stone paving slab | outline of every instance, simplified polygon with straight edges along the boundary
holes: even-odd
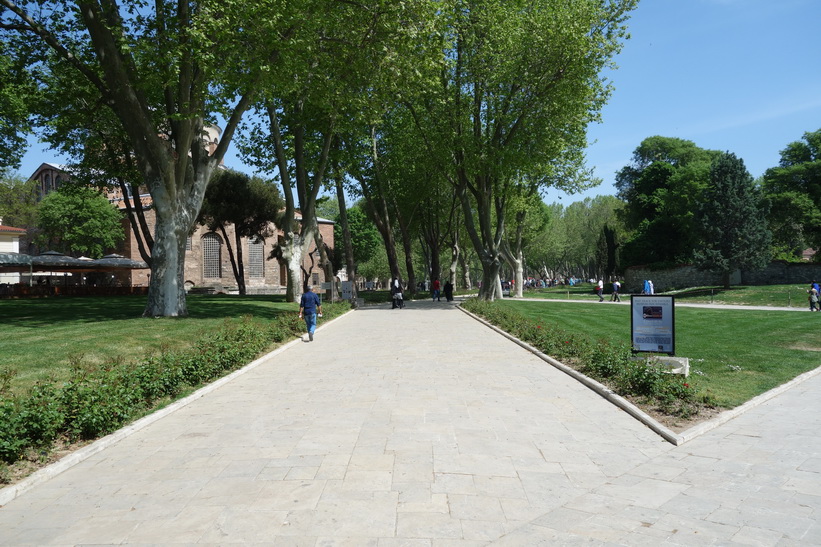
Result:
[[[821,542],[821,444],[815,436],[821,425],[821,377],[816,376],[677,448],[589,389],[446,303],[410,302],[403,311],[380,307],[361,309],[319,329],[314,342],[294,344],[206,394],[27,491],[0,508],[0,545],[372,545],[376,546],[569,545],[801,545]]]

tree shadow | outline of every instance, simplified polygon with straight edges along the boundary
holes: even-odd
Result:
[[[6,322],[25,327],[46,327],[66,322],[89,322],[114,321],[140,319],[146,304],[146,296],[124,296],[90,297],[79,296],[30,299],[0,300],[0,314]],[[168,318],[164,320],[199,320],[250,315],[263,319],[272,319],[281,314],[296,311],[295,304],[287,304],[283,295],[240,296],[236,295],[187,295],[187,305],[189,314],[187,318]]]

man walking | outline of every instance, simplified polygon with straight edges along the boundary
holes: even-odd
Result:
[[[620,302],[620,298],[619,294],[621,286],[621,282],[617,279],[613,281],[612,286],[613,291],[612,294],[611,301],[616,302]]]
[[[304,319],[308,333],[309,341],[313,341],[316,325],[317,313],[320,318],[322,315],[322,307],[320,298],[316,292],[315,286],[303,294],[300,302],[299,317]]]

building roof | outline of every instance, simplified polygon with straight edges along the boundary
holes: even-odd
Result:
[[[107,255],[100,259],[94,260],[86,258],[75,258],[51,251],[35,256],[16,253],[0,253],[0,271],[20,271],[24,272],[32,270],[61,271],[107,271],[137,269],[147,269],[148,265],[144,262],[130,259],[117,255]]]
[[[14,235],[25,234],[26,230],[22,228],[13,227],[11,226],[7,226],[0,224],[0,234],[10,234]]]

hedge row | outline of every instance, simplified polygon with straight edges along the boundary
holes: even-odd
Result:
[[[227,320],[220,330],[186,349],[178,351],[165,351],[133,364],[111,363],[94,369],[73,364],[70,380],[60,385],[49,382],[39,383],[22,396],[13,396],[0,388],[0,461],[10,464],[20,459],[27,450],[49,451],[56,439],[64,436],[72,440],[93,439],[103,436],[146,414],[163,402],[176,399],[183,393],[212,381],[247,364],[277,344],[304,333],[304,323],[293,314],[284,314],[271,321],[263,321],[248,317]],[[350,308],[347,304],[326,304],[323,308],[325,320],[340,315]]]
[[[668,373],[666,368],[647,359],[634,359],[631,348],[624,344],[613,344],[605,340],[593,341],[586,337],[563,329],[557,324],[540,324],[509,307],[473,298],[465,301],[463,307],[517,338],[572,367],[589,377],[607,386],[621,396],[632,396],[666,414],[685,418],[697,414],[701,406],[710,402],[682,376]]]

